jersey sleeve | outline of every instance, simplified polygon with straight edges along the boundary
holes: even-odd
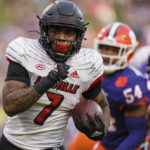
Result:
[[[93,49],[91,55],[90,53],[89,62],[90,64],[88,70],[87,68],[87,73],[88,79],[86,83],[85,82],[85,87],[86,87],[84,92],[86,92],[86,95],[91,95],[87,97],[93,98],[97,96],[101,90],[101,80],[103,76],[103,63],[101,55],[96,51],[94,50]],[[91,94],[88,94],[89,93]]]
[[[92,88],[98,81],[102,79],[104,70],[103,67],[103,61],[101,56],[97,51],[93,50],[93,54],[90,59],[91,59],[91,69],[89,73],[90,78],[88,82],[89,86],[88,85],[88,90]]]

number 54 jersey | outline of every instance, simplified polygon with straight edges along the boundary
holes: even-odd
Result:
[[[128,134],[128,132],[125,126],[124,117],[124,107],[131,106],[141,105],[147,103],[147,102],[150,97],[149,92],[150,94],[149,87],[149,81],[136,69],[132,67],[128,67],[123,70],[119,71],[113,75],[113,76],[104,80],[103,81],[102,86],[107,97],[107,99],[109,103],[111,115],[111,118],[109,131],[106,137],[102,142],[105,147],[106,144],[106,147],[115,148],[125,139]]]
[[[12,117],[8,117],[7,123],[4,129],[4,135],[13,143],[19,147],[23,149],[32,149],[30,150],[46,149],[50,147],[58,147],[62,145],[63,141],[64,134],[67,124],[68,120],[75,105],[79,102],[79,98],[82,93],[89,90],[92,86],[102,78],[103,70],[103,65],[101,56],[94,50],[82,48],[79,52],[67,60],[66,64],[70,66],[69,73],[68,77],[64,80],[55,85],[46,92],[31,108],[24,112],[19,114]],[[45,77],[52,70],[56,70],[57,64],[48,56],[46,52],[39,43],[38,40],[34,40],[20,37],[10,43],[7,49],[6,53],[6,57],[10,60],[19,64],[24,67],[27,71],[29,75],[30,81],[30,87],[37,83]]]

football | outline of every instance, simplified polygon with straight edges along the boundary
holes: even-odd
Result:
[[[75,119],[78,117],[82,117],[83,119],[83,120],[87,121],[87,117],[86,114],[88,111],[93,118],[94,118],[94,115],[96,111],[101,119],[102,117],[103,119],[103,113],[101,108],[95,101],[91,100],[87,100],[80,102],[76,104],[72,112],[72,117],[75,123]]]

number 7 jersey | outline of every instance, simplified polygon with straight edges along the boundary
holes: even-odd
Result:
[[[58,147],[62,145],[63,141],[64,133],[67,125],[68,119],[74,106],[79,102],[79,98],[81,94],[89,89],[94,83],[102,78],[103,70],[103,66],[102,59],[98,52],[94,50],[82,48],[79,52],[67,60],[66,64],[70,66],[68,78],[62,81],[55,85],[46,92],[31,108],[24,112],[16,115],[12,117],[8,117],[8,120],[4,129],[4,134],[9,140],[20,148],[25,149],[38,150],[38,146],[41,149],[45,149],[51,147]],[[25,68],[28,72],[30,79],[30,87],[37,83],[45,77],[52,70],[56,70],[56,64],[47,54],[37,40],[28,39],[26,38],[20,37],[10,43],[7,49],[6,53],[6,57],[10,60],[19,64]]]

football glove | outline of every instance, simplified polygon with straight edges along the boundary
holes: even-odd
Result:
[[[94,120],[92,117],[90,114],[91,113],[86,113],[86,114],[88,121],[84,121],[82,117],[77,117],[75,120],[75,125],[77,129],[85,134],[91,139],[96,141],[103,140],[107,133],[107,130],[105,125],[96,112],[94,115]]]
[[[69,71],[68,73],[69,66],[65,64],[59,63],[57,65],[57,71],[53,70],[49,72],[50,73],[46,76],[46,80],[48,80],[53,83],[50,83],[53,85],[57,83],[66,78],[67,78]]]
[[[34,89],[41,95],[42,95],[50,88],[54,85],[61,81],[62,80],[66,79],[69,73],[68,71],[70,67],[67,65],[62,63],[58,63],[57,66],[57,71],[53,70],[51,70],[47,76],[42,80],[33,86]]]

